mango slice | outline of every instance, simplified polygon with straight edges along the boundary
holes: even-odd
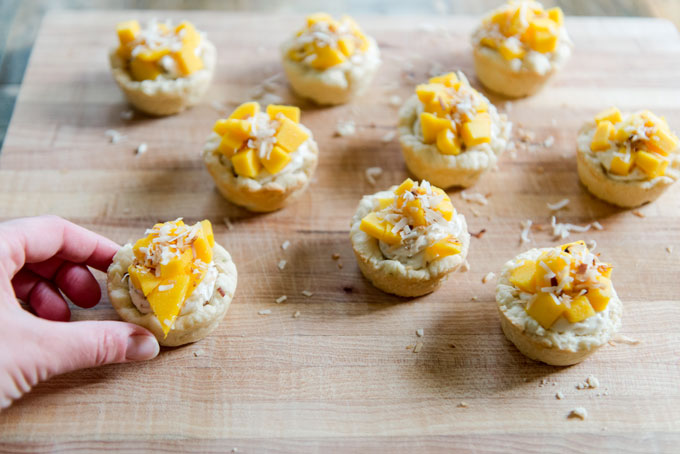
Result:
[[[526,313],[534,319],[545,329],[549,329],[562,314],[565,308],[553,294],[540,292],[536,294],[533,300],[529,304],[526,309]]]

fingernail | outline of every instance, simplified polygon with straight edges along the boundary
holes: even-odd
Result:
[[[133,335],[128,338],[126,353],[126,360],[139,361],[151,359],[157,356],[159,352],[159,345],[155,337],[147,335]]]

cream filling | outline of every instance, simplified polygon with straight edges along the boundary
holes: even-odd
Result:
[[[189,297],[184,302],[179,315],[184,315],[189,314],[201,309],[205,304],[211,300],[215,289],[215,285],[218,274],[217,266],[211,261],[204,277]],[[143,314],[153,313],[153,311],[147,299],[142,292],[134,286],[130,279],[128,282],[129,291],[132,302],[139,311]]]

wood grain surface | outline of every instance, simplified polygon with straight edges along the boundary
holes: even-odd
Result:
[[[133,13],[116,12],[51,13],[42,24],[0,158],[0,215],[3,219],[55,213],[123,243],[139,237],[154,222],[182,216],[192,222],[208,217],[213,223],[217,240],[231,252],[239,270],[237,294],[225,320],[213,335],[193,345],[165,350],[152,362],[109,366],[59,376],[42,385],[0,415],[0,452],[134,451],[144,449],[177,452],[404,452],[510,452],[674,452],[680,439],[680,361],[679,304],[680,188],[673,188],[655,203],[638,210],[644,218],[593,199],[577,182],[574,147],[580,123],[613,103],[623,110],[651,108],[680,130],[680,38],[671,23],[653,19],[567,18],[576,49],[573,58],[547,89],[533,98],[510,103],[491,97],[518,127],[535,133],[535,144],[503,157],[497,169],[471,190],[488,195],[488,206],[472,205],[452,190],[453,203],[466,216],[472,233],[487,229],[482,238],[472,238],[469,273],[453,275],[438,292],[418,299],[401,299],[381,293],[363,279],[355,263],[348,237],[348,223],[361,196],[402,181],[407,174],[396,139],[384,144],[383,137],[395,128],[398,113],[388,100],[395,95],[405,99],[429,71],[461,69],[475,82],[468,36],[475,24],[473,18],[359,18],[366,31],[377,38],[385,60],[370,94],[347,106],[321,110],[293,97],[279,74],[278,44],[300,24],[301,17],[194,12],[179,13],[135,12],[133,16],[187,18],[206,31],[220,51],[216,77],[205,103],[178,116],[153,120],[139,114],[127,122],[119,114],[128,108],[109,74],[106,55],[115,40],[114,24]],[[483,285],[481,278],[527,247],[519,244],[520,222],[527,219],[546,226],[551,214],[546,205],[564,198],[572,202],[557,214],[559,221],[585,224],[598,220],[605,228],[580,236],[595,241],[603,259],[614,263],[614,282],[626,308],[622,333],[640,343],[606,346],[584,363],[568,368],[550,367],[527,360],[503,337],[496,312],[493,280]],[[218,195],[198,153],[218,113],[214,101],[230,108],[256,94],[257,86],[274,75],[269,91],[303,107],[302,121],[313,131],[320,147],[320,164],[310,189],[298,203],[274,214],[254,215],[229,204]],[[106,298],[90,311],[73,308],[73,319],[118,319]],[[546,229],[532,231],[533,246],[559,244]],[[335,137],[336,123],[351,120],[357,124],[355,136]],[[385,169],[375,188],[366,181],[364,171],[374,165]],[[591,374],[600,380],[599,389],[579,390],[575,386]],[[583,405],[590,415],[583,421],[566,418],[571,409]],[[117,129],[126,139],[114,145],[105,136],[106,129]],[[133,152],[141,142],[149,144],[145,155]],[[273,301],[285,293],[288,302],[277,304]],[[418,354],[411,351],[416,342],[424,344]],[[552,135],[553,146],[540,145]],[[283,272],[276,264],[288,260]]]

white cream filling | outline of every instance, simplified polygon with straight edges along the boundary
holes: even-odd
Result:
[[[204,277],[188,298],[185,301],[179,315],[184,315],[189,314],[201,309],[205,304],[211,300],[215,289],[215,285],[218,274],[217,266],[211,261]],[[141,313],[146,314],[153,312],[149,302],[142,292],[134,286],[130,279],[128,282],[129,291],[132,302]]]

